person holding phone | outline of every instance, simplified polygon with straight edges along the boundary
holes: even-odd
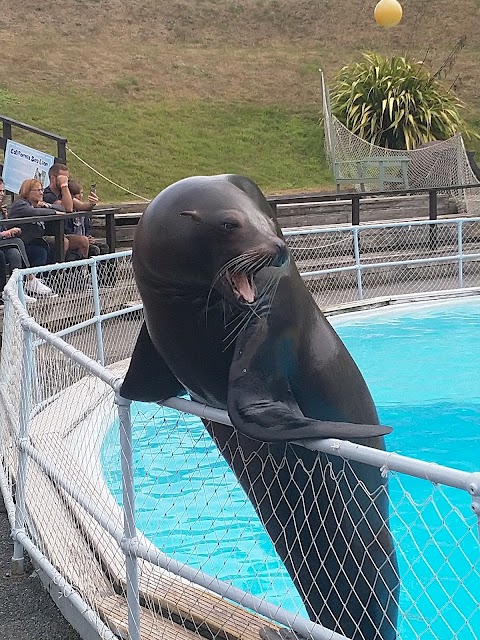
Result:
[[[69,180],[69,171],[66,165],[59,163],[54,163],[49,170],[49,185],[44,191],[44,199],[47,203],[61,205],[67,213],[78,211],[92,211],[98,202],[98,198],[94,192],[90,193],[87,201],[85,202],[78,198],[74,199],[68,186]],[[66,261],[85,258],[89,256],[91,240],[88,236],[81,228],[82,223],[79,221],[85,218],[77,218],[65,220],[65,236],[68,240],[69,244],[69,249],[66,253]]]
[[[89,218],[85,216],[78,217],[65,221],[65,230],[70,241],[73,236],[77,238],[86,238],[88,243],[84,248],[86,256],[90,257],[101,254],[108,253],[108,246],[104,243],[98,243],[91,234],[91,223]],[[86,201],[83,200],[84,195],[82,186],[80,182],[74,179],[69,179],[68,185],[72,198],[74,211],[92,211],[98,202],[98,197],[96,194],[96,184],[91,184],[89,195]]]
[[[10,273],[15,269],[29,268],[30,264],[23,241],[18,237],[22,232],[21,228],[17,227],[5,227],[0,223],[0,291],[3,291],[7,280],[7,266]],[[4,205],[5,189],[4,180],[0,177],[0,220],[8,218],[8,208]],[[32,304],[36,299],[25,294],[25,301]],[[28,275],[27,279],[32,281],[36,278],[32,275]],[[0,297],[0,305],[3,305],[3,293]]]
[[[88,249],[88,257],[109,254],[110,250],[107,244],[93,237],[90,232],[91,228],[91,222],[89,217],[79,216],[78,218],[74,218],[71,224],[76,234],[81,234],[88,239],[89,244]],[[74,205],[74,210],[78,211],[83,210],[92,210],[95,205],[98,201],[96,194],[96,184],[90,185],[90,193],[86,202],[83,201],[83,191],[81,183],[76,180],[70,179],[69,185]],[[115,260],[106,260],[97,262],[98,285],[103,288],[110,288],[115,286],[116,278],[116,264]]]

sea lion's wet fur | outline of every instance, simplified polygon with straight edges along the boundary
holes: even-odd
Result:
[[[247,493],[303,599],[310,618],[355,640],[392,640],[396,635],[398,577],[394,549],[388,526],[388,500],[384,479],[376,468],[317,453],[289,442],[307,438],[340,437],[383,449],[383,437],[390,429],[379,426],[376,410],[366,384],[346,348],[314,302],[289,255],[273,213],[259,188],[247,178],[230,175],[188,178],[169,187],[153,200],[139,222],[135,236],[133,260],[137,283],[144,303],[145,319],[121,393],[127,398],[156,402],[187,390],[194,399],[228,411],[234,427],[206,422],[207,429]]]

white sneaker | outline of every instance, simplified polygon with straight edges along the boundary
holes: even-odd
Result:
[[[50,296],[55,295],[52,290],[47,286],[39,279],[34,277],[33,279],[27,279],[27,280],[24,286],[25,291],[36,295],[45,296]]]
[[[24,295],[25,303],[29,304],[33,304],[37,302],[36,298],[29,296],[24,293]],[[3,292],[1,297],[4,302],[5,300],[5,293]]]

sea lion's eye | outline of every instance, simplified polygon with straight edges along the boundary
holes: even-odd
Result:
[[[223,228],[228,231],[230,231],[238,227],[238,225],[236,222],[228,221],[223,223]]]

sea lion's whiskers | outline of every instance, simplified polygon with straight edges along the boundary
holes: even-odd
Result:
[[[214,283],[221,277],[223,277],[227,272],[231,270],[233,271],[244,270],[250,267],[255,261],[259,256],[258,251],[250,250],[239,255],[226,262],[219,270],[216,275],[214,279]]]
[[[247,312],[243,314],[238,318],[239,322],[237,324],[223,339],[224,343],[228,340],[228,343],[224,346],[222,350],[223,352],[229,349],[231,345],[235,342],[237,338],[240,334],[245,328],[255,314],[255,310],[253,308],[249,308]]]
[[[267,282],[262,292],[262,296],[256,301],[255,305],[248,307],[248,312],[234,319],[239,321],[224,338],[224,342],[229,341],[222,350],[223,351],[227,350],[235,341],[240,334],[246,327],[253,317],[259,318],[269,316],[274,297],[278,287],[278,279],[272,275]],[[259,308],[267,302],[267,309],[263,312],[259,311]]]
[[[214,283],[221,277],[225,275],[230,271],[233,273],[246,272],[257,270],[272,260],[272,257],[264,254],[260,254],[256,251],[251,250],[239,255],[225,263],[218,272],[214,280]]]
[[[253,256],[245,256],[243,260],[239,260],[229,268],[229,271],[236,273],[244,271],[250,271],[259,268],[259,265],[263,265],[264,262],[269,260],[269,256],[258,255]]]
[[[272,304],[278,287],[279,281],[275,275],[271,275],[265,284],[255,305],[252,310],[255,316],[259,318],[262,316],[265,317],[269,315]],[[264,311],[259,311],[259,307],[263,308],[265,304],[268,308]]]
[[[228,349],[238,336],[245,328],[253,317],[261,318],[261,316],[269,315],[273,301],[278,285],[278,278],[271,274],[261,293],[261,297],[255,302],[255,304],[248,308],[247,312],[233,319],[230,324],[236,321],[236,325],[232,327],[228,334],[223,338],[224,342],[228,341],[228,343],[223,350]],[[259,308],[267,302],[267,311],[263,313],[259,312]],[[228,323],[224,326],[227,327]]]
[[[228,322],[224,324],[226,330],[230,324],[230,329],[223,339],[224,342],[230,339],[233,333],[235,335],[235,339],[238,335],[244,328],[253,315],[254,311],[253,307],[246,307],[243,311],[233,318]]]
[[[262,297],[263,298],[268,300],[268,309],[265,314],[267,316],[269,315],[279,284],[279,279],[272,276],[267,283],[265,289],[269,288]]]

